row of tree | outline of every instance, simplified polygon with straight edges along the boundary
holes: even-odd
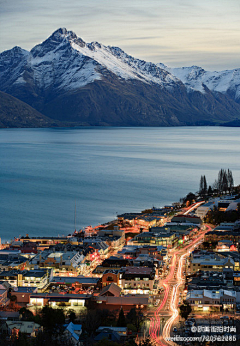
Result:
[[[225,193],[229,192],[230,193],[233,191],[234,183],[233,175],[231,170],[230,169],[226,170],[225,169],[221,169],[218,174],[218,179],[216,179],[212,186],[208,187],[206,177],[205,175],[201,176],[200,181],[199,189],[199,193],[201,196],[210,195],[211,195],[214,190],[218,193]]]

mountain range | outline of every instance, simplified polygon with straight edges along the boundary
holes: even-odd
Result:
[[[71,31],[61,28],[54,32],[48,39],[32,48],[29,52],[17,46],[0,54],[0,82],[1,100],[5,100],[0,109],[0,127],[23,127],[60,126],[174,126],[230,124],[239,123],[240,115],[240,69],[212,72],[207,71],[197,66],[178,68],[171,68],[161,63],[156,64],[137,59],[127,54],[118,47],[105,46],[97,42],[87,43]],[[14,111],[7,105],[10,100],[15,103]]]

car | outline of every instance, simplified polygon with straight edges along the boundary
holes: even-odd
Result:
[[[228,321],[229,317],[230,316],[221,316],[220,319],[224,319],[222,320],[227,319]]]

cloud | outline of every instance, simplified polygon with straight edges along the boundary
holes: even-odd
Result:
[[[98,41],[106,45],[119,46],[135,57],[144,58],[148,60],[165,57],[175,62],[178,58],[181,63],[188,62],[190,56],[192,60],[191,65],[195,64],[202,57],[203,64],[209,59],[208,65],[212,64],[211,58],[216,59],[217,52],[225,52],[222,64],[230,65],[240,51],[238,34],[240,30],[239,12],[240,0],[203,0],[199,1],[189,0],[120,0],[88,0],[43,0],[39,1],[27,0],[12,0],[4,1],[0,0],[0,26],[1,34],[0,51],[9,49],[16,45],[29,50],[35,45],[46,39],[53,31],[63,26],[73,31],[87,42]]]

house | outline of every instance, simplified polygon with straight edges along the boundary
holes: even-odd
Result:
[[[121,293],[122,289],[122,288],[113,283],[112,283],[107,286],[106,286],[100,291],[99,296],[110,296],[119,297]]]
[[[123,343],[126,341],[127,335],[127,327],[116,327],[102,326],[97,329],[96,333],[98,333],[94,340],[97,341],[99,341],[105,339],[111,340],[112,342]]]
[[[19,311],[0,311],[0,324],[4,324],[2,323],[7,320],[14,321],[18,321],[19,319]]]
[[[82,345],[82,344],[79,339],[81,334],[82,334],[82,325],[79,324],[75,324],[71,322],[67,325],[65,325],[65,329],[64,334],[66,337],[68,342],[69,341],[74,345],[78,346]]]
[[[14,335],[18,338],[19,333],[25,334],[26,335],[30,337],[35,337],[39,331],[42,331],[42,327],[38,324],[34,322],[26,321],[8,321],[8,319],[3,327],[3,328],[7,333],[7,334],[11,336]]]

